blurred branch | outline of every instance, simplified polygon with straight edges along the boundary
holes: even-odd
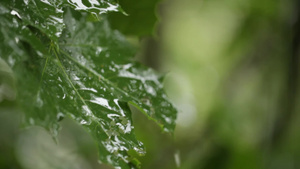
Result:
[[[160,51],[159,43],[154,38],[150,37],[145,39],[145,44],[143,56],[143,61],[147,66],[151,67],[156,70],[160,70],[161,66],[161,56],[159,51]]]
[[[296,1],[294,6],[296,7],[295,11],[296,11],[295,17],[295,21],[292,26],[292,32],[291,53],[288,57],[288,62],[287,70],[288,68],[287,74],[286,91],[283,95],[280,100],[281,104],[281,113],[280,113],[275,121],[273,130],[271,134],[271,143],[274,148],[283,139],[285,135],[285,134],[288,129],[291,122],[293,118],[293,114],[296,113],[296,104],[297,94],[299,87],[299,69],[298,71],[299,65],[299,61],[300,29],[300,2]]]

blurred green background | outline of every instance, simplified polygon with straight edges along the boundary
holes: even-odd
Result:
[[[136,57],[146,64],[161,72],[166,73],[165,86],[169,96],[179,110],[176,130],[173,136],[161,132],[158,126],[139,113],[134,110],[134,122],[138,139],[145,143],[147,151],[146,156],[138,158],[142,161],[142,168],[149,169],[173,169],[177,168],[188,169],[300,169],[300,106],[299,79],[300,63],[299,59],[300,39],[300,20],[299,16],[300,6],[299,1],[284,0],[166,0],[156,6],[159,21],[156,26],[154,38],[148,37],[138,38],[130,34],[127,38],[140,49]],[[46,131],[38,127],[23,130],[19,130],[20,112],[0,105],[0,168],[7,169],[75,169],[110,168],[109,166],[98,164],[96,146],[91,137],[79,126],[69,119],[62,120],[62,129],[59,135],[57,144]],[[125,27],[124,33],[132,33]],[[139,32],[139,36],[145,32]]]

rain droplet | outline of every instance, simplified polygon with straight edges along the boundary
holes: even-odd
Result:
[[[87,121],[86,121],[82,119],[80,122],[80,124],[87,124]]]
[[[11,15],[15,15],[16,16],[20,19],[21,19],[21,17],[17,11],[13,10],[11,11]]]
[[[64,119],[64,114],[60,112],[60,113],[57,114],[57,120],[60,121]]]

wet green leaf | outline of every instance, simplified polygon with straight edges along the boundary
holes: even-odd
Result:
[[[158,18],[156,14],[156,9],[157,5],[160,0],[124,0],[120,1],[120,3],[126,14],[127,15],[125,15],[121,13],[110,13],[109,16],[109,20],[111,24],[112,28],[120,30],[123,33],[127,35],[147,36],[151,36],[154,32],[154,28]]]
[[[139,163],[128,155],[128,150],[135,150],[139,155],[145,154],[143,144],[136,139],[129,104],[138,108],[148,117],[158,123],[164,131],[172,132],[175,126],[176,110],[168,100],[164,92],[163,87],[158,75],[152,70],[134,61],[135,50],[118,31],[113,31],[110,27],[104,13],[116,10],[110,6],[114,3],[110,1],[79,1],[83,4],[76,3],[72,0],[64,1],[49,1],[25,0],[18,3],[11,1],[1,1],[0,6],[0,49],[1,65],[6,65],[13,73],[17,90],[17,100],[20,107],[24,112],[24,119],[25,125],[37,125],[45,127],[55,138],[60,128],[58,123],[66,117],[72,118],[84,127],[95,139],[98,144],[100,161],[117,167],[128,168],[137,168]],[[97,20],[93,19],[95,12],[97,13]],[[2,72],[0,78],[5,79]],[[98,2],[101,6],[96,8]],[[116,3],[113,7],[119,7]]]
[[[113,0],[107,0],[103,1],[95,0],[2,0],[1,5],[7,9],[12,15],[15,15],[24,22],[24,24],[33,26],[37,28],[41,31],[53,41],[56,42],[59,38],[65,26],[63,20],[63,9],[67,7],[71,7],[76,10],[88,12],[92,13],[96,18],[101,14],[109,12],[117,12],[122,10],[117,3]]]

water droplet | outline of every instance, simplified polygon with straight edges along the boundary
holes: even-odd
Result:
[[[58,79],[58,81],[62,82],[62,80],[59,76]]]
[[[28,5],[28,1],[30,0],[24,0],[24,2],[27,6]]]
[[[81,88],[80,89],[80,90],[84,90],[91,91],[95,93],[99,92],[95,89],[93,88],[87,88],[83,87]]]
[[[37,54],[42,57],[43,56],[42,52],[38,51],[37,50]]]
[[[124,133],[130,133],[133,128],[133,126],[131,126],[131,123],[127,123],[126,127],[124,131]]]
[[[22,19],[18,12],[14,10],[12,10],[11,13],[11,15],[15,15],[16,16],[20,19]]]
[[[90,100],[90,102],[100,105],[106,107],[110,109],[112,109],[109,104],[107,100],[103,98],[99,97],[95,97],[94,100]]]
[[[146,85],[146,89],[148,93],[154,96],[156,96],[156,93],[153,87],[148,85],[147,87]]]
[[[136,147],[134,147],[134,150],[140,155],[144,155],[146,153],[143,149]]]
[[[89,109],[87,105],[83,105],[82,107],[83,109],[83,113],[88,116],[91,116],[92,115],[92,111]]]
[[[57,120],[60,121],[64,119],[64,114],[60,112],[60,113],[57,114]]]
[[[87,121],[86,121],[82,119],[80,122],[80,124],[87,124]]]
[[[19,38],[15,37],[15,40],[17,44],[19,42]]]
[[[51,6],[53,6],[46,0],[40,0],[43,2]]]
[[[99,55],[103,50],[103,48],[101,47],[97,47],[96,50],[96,55]]]

